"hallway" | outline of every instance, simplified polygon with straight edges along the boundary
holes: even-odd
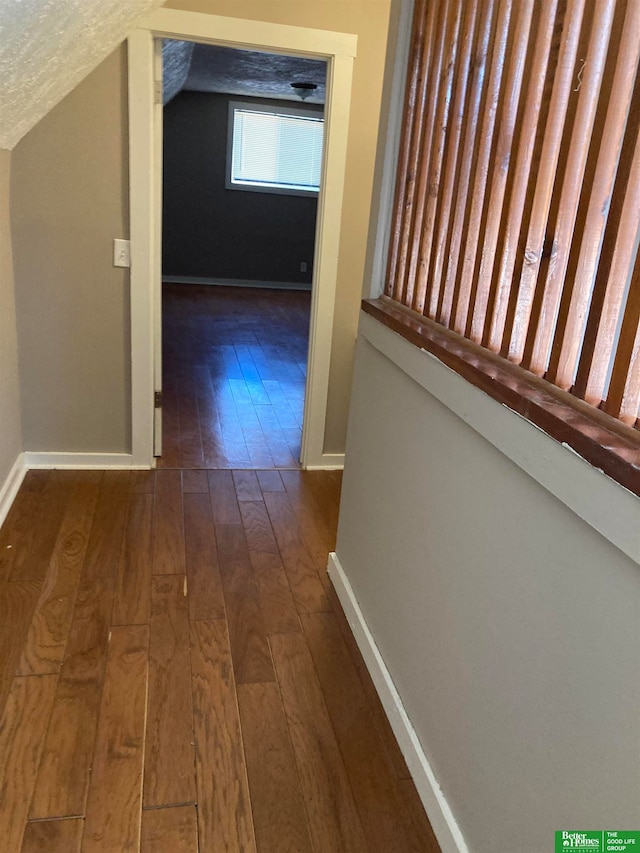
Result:
[[[163,454],[157,466],[167,468],[298,468],[305,389],[309,329],[310,291],[209,286],[190,284],[164,284],[163,289]]]
[[[381,851],[434,853],[439,849],[325,570],[328,552],[334,548],[341,477],[337,472],[184,469],[149,472],[30,471],[0,533],[0,831],[3,853],[98,851],[160,853],[221,853],[225,851]]]

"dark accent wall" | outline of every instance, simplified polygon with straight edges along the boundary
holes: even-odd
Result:
[[[225,170],[227,143],[228,102],[252,100],[236,96],[181,91],[164,109],[163,255],[163,274],[169,276],[186,276],[311,283],[317,198],[225,189]],[[307,273],[300,272],[300,262],[307,262]],[[284,102],[264,100],[265,105],[278,105]]]

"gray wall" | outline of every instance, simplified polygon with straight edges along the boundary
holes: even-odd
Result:
[[[17,340],[11,239],[9,213],[10,196],[9,191],[11,156],[8,151],[0,150],[0,489],[22,449],[19,388]]]
[[[181,92],[164,108],[163,255],[163,275],[301,283],[310,284],[312,275],[317,198],[225,189],[229,101],[256,102],[242,97],[196,92]],[[265,106],[280,106],[283,102],[264,99],[259,102]],[[310,105],[305,109],[312,113],[321,113],[323,108]],[[307,273],[300,272],[300,262],[307,263]],[[284,106],[299,106],[284,101]]]
[[[572,482],[587,464],[385,328],[382,337],[425,370],[426,389],[360,335],[357,350],[337,546],[338,556],[423,747],[470,850],[479,853],[536,853],[553,848],[553,830],[574,828],[631,828],[640,824],[640,568],[441,401],[449,394],[466,416],[481,406],[492,439],[507,445],[534,470],[553,463],[556,477]],[[611,489],[632,508],[629,518],[640,519],[640,501],[593,470],[589,499],[601,519],[617,511],[608,498]]]
[[[124,452],[130,450],[130,353],[128,271],[112,267],[112,238],[128,236],[128,177],[125,155],[127,148],[126,99],[126,57],[123,49],[116,51],[24,137],[12,153],[12,218],[25,451]]]

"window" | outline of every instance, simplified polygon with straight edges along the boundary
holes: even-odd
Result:
[[[398,315],[399,303],[415,336],[418,328],[456,355],[462,373],[491,389],[502,383],[502,391],[489,391],[529,417],[533,404],[515,400],[528,384],[540,410],[540,425],[564,407],[565,416],[553,416],[561,427],[590,419],[621,436],[626,460],[640,461],[638,423],[640,400],[640,89],[640,3],[605,0],[594,4],[580,0],[523,0],[519,3],[453,0],[447,4],[416,0],[385,291],[388,313]],[[597,428],[586,426],[592,444],[606,445]]]
[[[255,104],[231,102],[229,106],[229,138],[227,160],[227,188],[289,194],[317,195],[319,190],[322,160],[324,121],[321,113],[292,108],[281,108],[273,109]]]

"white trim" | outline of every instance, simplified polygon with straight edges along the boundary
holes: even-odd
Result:
[[[271,52],[281,52],[327,59],[327,95],[325,107],[325,144],[322,185],[318,201],[308,363],[301,459],[302,467],[320,464],[323,452],[343,197],[353,64],[357,42],[355,35],[159,8],[145,19],[143,27],[136,30],[128,40],[129,78],[130,215],[131,227],[132,455],[136,465],[151,465],[153,450],[153,383],[154,351],[153,312],[159,298],[157,264],[160,253],[154,196],[155,153],[154,130],[153,38],[159,36],[246,47]]]
[[[246,288],[288,290],[311,291],[311,283],[302,283],[282,281],[271,281],[236,279],[230,279],[210,277],[188,276],[162,276],[162,283],[192,284]]]
[[[154,444],[154,332],[155,310],[154,266],[156,234],[154,211],[154,170],[150,167],[155,150],[154,127],[154,55],[153,40],[149,33],[136,29],[128,39],[128,59],[129,63],[128,94],[129,117],[130,233],[131,270],[130,276],[132,431],[132,455],[138,464],[152,464]]]
[[[264,52],[281,52],[325,58],[335,55],[356,57],[357,35],[307,28],[248,19],[240,19],[161,8],[153,12],[139,24],[141,29],[152,31],[155,35],[222,45],[253,47]]]
[[[20,453],[17,457],[13,465],[0,489],[0,526],[3,524],[20,487],[24,478],[27,469],[24,460],[24,454]]]
[[[24,452],[24,464],[27,469],[85,469],[90,470],[113,469],[136,470],[148,470],[152,466],[135,463],[132,454],[120,453],[109,453],[105,454],[95,453],[55,452]]]
[[[370,316],[361,312],[359,335],[455,414],[587,523],[634,561],[640,564],[640,499],[566,446],[560,443],[523,417],[504,406],[457,374],[428,352],[421,350]]]
[[[437,839],[444,853],[464,853],[468,850],[462,834],[404,707],[400,696],[364,617],[347,576],[336,553],[329,553],[328,573],[335,589],[359,649],[365,662],[408,767]]]
[[[339,453],[333,454],[327,453],[323,453],[318,460],[312,460],[305,466],[306,470],[342,470],[344,467],[345,453]]]

